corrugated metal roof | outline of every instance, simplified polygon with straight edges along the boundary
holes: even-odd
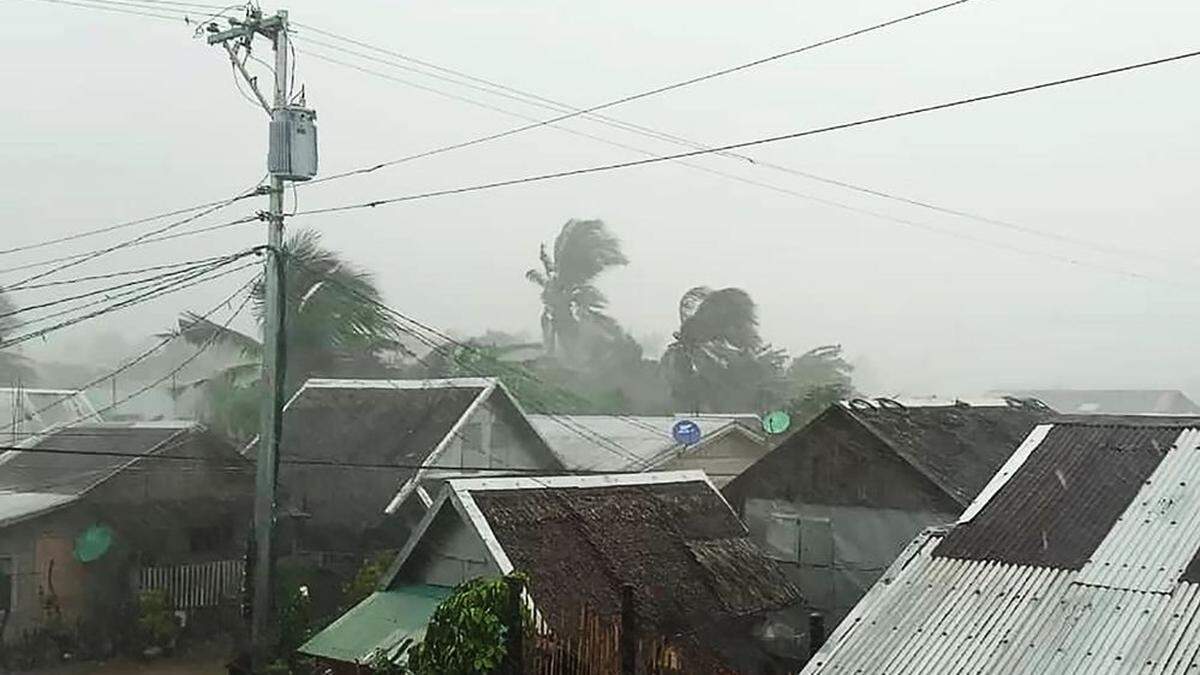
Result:
[[[1194,420],[1150,418],[1140,425],[1128,418],[1096,417],[1056,424],[1011,478],[989,501],[982,496],[977,518],[946,531],[928,531],[917,538],[845,620],[805,670],[805,674],[830,673],[1195,673],[1200,666],[1200,586],[1190,574],[1200,551],[1200,435]]]
[[[982,507],[973,519],[949,532],[936,554],[943,556],[1078,569],[1084,564],[1162,460],[1165,451],[1180,433],[1181,428],[1165,426],[1140,427],[1056,423],[1014,476]]]
[[[804,670],[804,675],[840,673],[935,675],[945,673],[1194,673],[1200,641],[1200,585],[1183,583],[1168,594],[1096,587],[1080,584],[1074,571],[988,561],[939,558],[931,555],[942,537],[925,532],[843,622]]]
[[[530,414],[528,419],[568,470],[620,471],[634,469],[649,469],[659,465],[661,461],[684,448],[672,438],[672,426],[681,419],[688,419],[700,425],[702,443],[734,425],[757,429],[759,422],[754,415],[722,415],[708,414],[683,417],[659,416],[557,415]],[[612,441],[620,450],[605,448],[588,436],[599,436]]]
[[[1200,430],[1184,430],[1178,437],[1151,478],[1144,483],[1131,505],[1117,521],[1080,572],[1078,579],[1081,583],[1134,590],[1170,592],[1200,545]]]
[[[406,640],[420,640],[438,604],[454,591],[450,588],[418,584],[375,593],[351,609],[296,650],[304,654],[357,664],[366,664],[377,650],[392,658]]]

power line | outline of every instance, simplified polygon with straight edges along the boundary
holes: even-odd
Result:
[[[103,0],[91,0],[91,2],[84,2],[68,0],[26,0],[29,1],[60,5],[127,14],[160,19],[175,22],[182,21],[184,17],[177,15],[164,14],[155,12],[141,11],[103,4],[99,4]]]
[[[639,475],[647,472],[643,470],[606,470],[572,469],[554,470],[543,468],[500,467],[477,465],[468,465],[448,467],[410,463],[398,463],[344,462],[336,460],[306,459],[281,459],[279,463],[287,465],[343,469],[396,470],[433,470],[450,474],[461,471],[507,475],[533,475],[537,476],[570,475]],[[217,465],[213,468],[253,472],[251,463],[218,463],[211,456],[197,455],[167,455],[156,452],[143,453],[108,451],[94,451],[36,446],[9,445],[0,447],[0,451],[12,451],[34,454],[89,456],[188,462],[200,462]],[[713,473],[705,471],[707,476],[735,476],[740,474],[728,473]],[[49,440],[60,435],[49,431],[44,437]],[[169,447],[179,447],[180,443]]]
[[[182,280],[177,280],[166,286],[152,289],[142,294],[86,314],[56,323],[48,327],[0,341],[0,350],[2,350],[88,320],[187,289],[193,286],[218,279],[243,269],[256,263],[251,263],[205,278],[198,278],[212,270],[206,270]]]
[[[605,103],[566,113],[546,120],[405,157],[362,168],[336,174],[309,182],[318,183],[375,171],[390,166],[495,140],[583,115],[653,96],[813,50],[912,20],[966,3],[971,0],[955,0],[950,2],[869,26],[741,64],[609,101]]]
[[[164,348],[179,336],[174,333],[162,337],[160,341],[117,368],[80,386],[78,390],[85,390],[104,382],[115,379],[119,375],[129,370]],[[256,276],[229,295],[200,316],[200,320],[207,320],[223,307],[234,300],[239,294],[250,289],[258,277]],[[34,411],[37,415],[70,399],[75,393],[70,393],[59,398]],[[92,416],[88,415],[76,419],[67,424],[73,424]],[[98,414],[115,406],[111,406],[95,413]]]
[[[727,151],[714,153],[753,165],[891,201],[1059,242],[1072,244],[1123,258],[1133,255],[1164,263],[1197,267],[1192,261],[1109,245],[1084,238],[1065,235],[937,204],[928,200],[914,198],[848,181],[819,175],[741,153]],[[406,65],[342,47],[306,38],[309,42],[360,58],[519,102],[561,112],[565,111],[582,112],[581,108],[559,101],[373,45],[351,38],[306,25],[307,30],[416,64],[421,67]],[[311,54],[319,59],[414,88],[529,121],[539,121],[533,117],[502,108],[322,55]],[[620,130],[696,149],[708,149],[707,145],[684,137],[601,114],[586,114],[586,118]],[[555,129],[647,155],[651,152],[554,124]],[[680,162],[685,166],[770,189],[777,188],[715,170]],[[424,67],[471,81],[466,82],[426,71]]]
[[[993,100],[1170,63],[1200,56],[1200,51],[1191,51],[1180,54],[1030,85],[940,103],[866,118],[789,133],[702,149],[610,164],[556,172],[467,186],[381,199],[354,204],[301,211],[294,215],[300,216],[339,212],[449,195],[460,194],[645,165],[785,141],[868,125]]]
[[[57,317],[71,315],[81,310],[102,305],[143,292],[148,294],[170,288],[177,279],[173,278],[168,278],[160,281],[149,290],[135,286],[101,298],[22,321],[19,326],[22,330]],[[208,271],[214,270],[221,266],[221,262],[204,266],[198,266],[193,270],[185,270],[182,275],[184,281],[197,277]]]
[[[28,284],[18,289],[3,288],[4,293],[14,293],[62,286],[79,284],[116,278],[124,276],[130,276],[146,272],[173,269],[222,259],[226,256],[215,256],[211,257],[149,266],[101,274],[87,275],[62,280],[46,282],[38,284]]]
[[[150,237],[129,245],[130,248],[143,245],[199,235],[261,220],[260,215],[252,215],[219,224],[172,234]],[[0,269],[0,274],[40,267],[60,262],[78,260],[91,256],[92,251],[78,254],[63,256],[31,263]],[[22,284],[20,288],[4,287],[5,292],[23,290],[37,286]]]
[[[18,252],[28,251],[77,240],[139,225],[179,215],[222,204],[224,200],[217,200],[133,220],[105,226],[60,237],[29,244],[4,249],[0,249],[0,256]]]
[[[480,353],[479,349],[467,343],[463,343],[395,309],[368,295],[362,293],[305,265],[292,261],[308,271],[322,276],[329,285],[358,300],[372,305],[392,315],[409,328],[400,327],[401,331],[423,343],[436,353],[455,362],[478,376],[487,376],[480,371],[456,359],[454,353],[445,351],[445,347],[426,335],[431,334],[444,341],[457,347]],[[551,411],[544,400],[531,400],[545,409],[541,411],[557,424],[610,452],[636,464],[642,463],[646,459],[633,453],[618,442],[595,431],[567,415],[561,415]],[[517,376],[536,384],[544,390],[550,390],[551,386],[526,369],[508,368],[510,375]],[[670,434],[625,415],[614,415],[630,424],[669,438]],[[571,398],[579,398],[569,392],[559,391]],[[413,357],[426,364],[410,352]]]
[[[1138,272],[1064,256],[1040,249],[1031,249],[977,237],[960,231],[860,207],[682,160],[672,160],[677,164],[698,171],[842,210],[966,241],[1023,255],[1053,260],[1069,265],[1089,268],[1117,275],[1176,285],[1168,280]],[[308,56],[394,82],[518,118],[532,120],[536,118],[466,97],[416,83],[381,72],[305,50]],[[715,153],[736,158],[744,158],[750,162],[824,182],[842,184],[847,187],[879,196],[888,193],[803,172],[783,166],[760,161],[737,153]],[[654,156],[654,152],[557,124],[550,127],[559,131],[648,156]],[[1021,228],[1056,239],[1067,239],[1089,247],[1108,251],[1114,249],[1098,244],[1092,246],[1088,240],[1064,237],[1030,228]],[[926,203],[925,207],[981,220],[988,219]],[[918,201],[893,195],[893,199],[920,205]],[[707,146],[687,142],[690,147],[703,148]]]
[[[173,279],[200,269],[210,269],[232,258],[228,256],[215,261],[199,262],[194,262],[189,266],[121,283],[34,304],[22,306],[5,313],[0,313],[0,320],[14,316],[98,295],[106,295],[101,301],[107,301],[113,297],[106,294],[123,289],[134,288],[155,282]]]

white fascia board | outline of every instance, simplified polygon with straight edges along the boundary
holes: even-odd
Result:
[[[974,500],[960,516],[957,523],[962,524],[968,522],[978,515],[987,504],[1021,468],[1031,455],[1046,437],[1054,424],[1040,424],[1034,428]]]

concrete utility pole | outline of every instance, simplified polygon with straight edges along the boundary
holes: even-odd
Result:
[[[255,552],[251,628],[251,653],[254,671],[259,673],[266,665],[275,642],[272,606],[274,567],[274,531],[276,516],[276,494],[285,374],[285,324],[286,308],[283,259],[284,193],[285,180],[306,180],[316,174],[316,132],[311,111],[290,105],[288,13],[284,9],[265,19],[258,10],[249,10],[244,20],[230,19],[230,30],[219,31],[215,24],[209,26],[208,44],[222,44],[234,67],[247,81],[261,105],[271,117],[268,162],[270,176],[269,209],[264,216],[268,224],[264,308],[264,332],[261,380],[265,395],[262,402],[261,427],[256,456],[256,485],[254,509]],[[244,48],[247,58],[256,33],[272,40],[275,58],[273,103],[269,107],[239,53]]]

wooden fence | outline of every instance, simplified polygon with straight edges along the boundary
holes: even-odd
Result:
[[[238,597],[244,576],[244,562],[240,560],[223,560],[210,562],[154,567],[143,567],[137,572],[138,591],[163,589],[167,592],[176,609],[194,609],[204,607],[214,607]]]
[[[555,631],[543,622],[537,620],[535,628],[509,644],[510,653],[522,655],[520,659],[511,659],[499,672],[504,675],[739,675],[719,662],[712,654],[687,637],[671,638],[641,630],[637,624],[631,589],[625,589],[621,614],[601,615],[586,609],[581,610],[574,625],[559,625]],[[512,631],[510,639],[515,638],[518,631]]]

